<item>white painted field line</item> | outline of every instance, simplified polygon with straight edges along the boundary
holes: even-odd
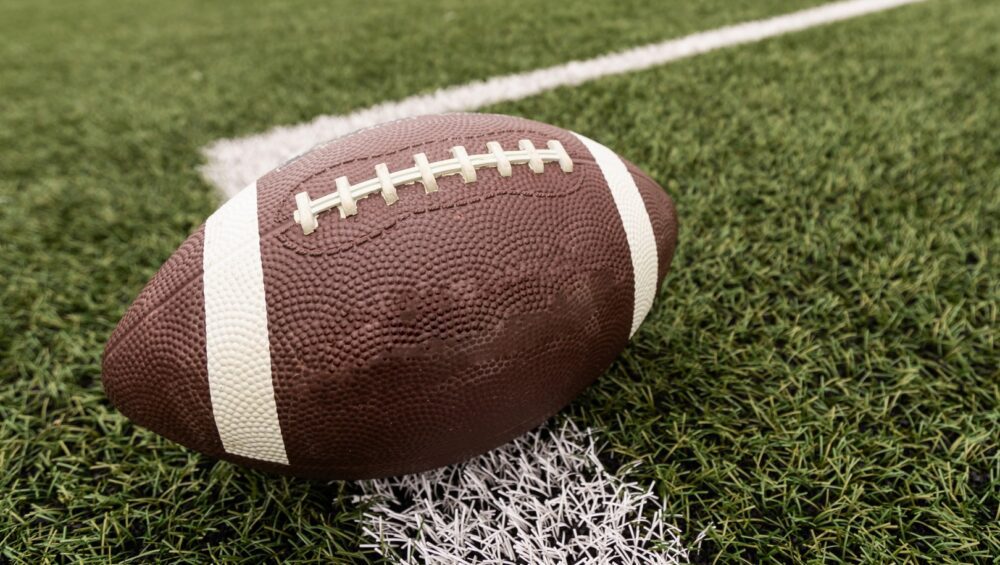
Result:
[[[847,0],[770,18],[733,25],[597,57],[522,73],[500,76],[380,104],[343,115],[321,116],[307,123],[275,128],[267,132],[242,138],[218,141],[205,148],[207,163],[203,170],[205,177],[230,197],[269,170],[320,143],[375,124],[417,115],[471,110],[495,103],[520,99],[562,86],[576,85],[602,77],[636,71],[723,48],[757,41],[813,27],[919,2],[925,0]]]
[[[379,553],[393,562],[406,564],[527,563],[544,565],[574,563],[614,563],[641,565],[675,565],[689,561],[689,548],[684,547],[681,530],[670,523],[675,517],[665,514],[665,505],[650,486],[630,480],[635,467],[627,464],[612,475],[599,460],[600,448],[592,432],[582,431],[567,421],[562,426],[537,429],[502,447],[467,462],[421,474],[361,483],[365,494],[355,502],[369,501],[361,526],[368,539],[361,547]],[[687,540],[696,548],[708,532],[704,531]]]

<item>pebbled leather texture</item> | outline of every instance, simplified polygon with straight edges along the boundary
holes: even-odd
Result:
[[[608,367],[627,343],[633,312],[633,274],[625,231],[606,183],[588,151],[570,131],[524,119],[498,115],[450,114],[402,120],[336,139],[262,177],[257,184],[257,207],[274,399],[289,465],[226,453],[214,422],[206,365],[202,259],[204,227],[190,237],[147,285],[108,341],[103,368],[105,390],[114,404],[137,423],[198,451],[264,470],[317,478],[358,479],[410,473],[458,462],[502,444],[536,426],[566,405]],[[466,184],[459,175],[437,178],[439,191],[427,194],[420,183],[397,187],[399,201],[389,207],[379,195],[357,201],[357,214],[343,220],[334,209],[319,215],[319,229],[307,236],[292,218],[295,194],[306,190],[313,200],[336,190],[335,178],[346,175],[352,183],[374,177],[374,165],[385,162],[391,171],[413,166],[413,155],[423,151],[431,162],[451,158],[451,146],[462,145],[470,153],[485,152],[488,140],[514,150],[524,138],[543,148],[550,139],[559,140],[573,159],[574,171],[566,174],[553,162],[540,174],[516,164],[510,177],[501,177],[495,168],[479,168],[476,181]],[[657,184],[626,161],[646,206],[657,245],[659,282],[665,276],[676,245],[677,223],[672,202]]]

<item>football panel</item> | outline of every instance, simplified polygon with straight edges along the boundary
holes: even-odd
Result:
[[[218,455],[223,452],[213,419],[206,367],[204,308],[201,268],[203,252],[204,230],[203,225],[183,243],[145,287],[113,332],[106,347],[102,364],[102,382],[107,395],[114,405],[134,422],[183,445],[211,455]]]
[[[454,462],[504,442],[534,426],[566,404],[610,364],[625,344],[632,319],[632,274],[627,243],[614,203],[600,172],[581,143],[564,130],[524,120],[491,116],[458,115],[431,117],[423,130],[420,119],[396,125],[406,131],[379,130],[386,146],[359,148],[357,137],[342,147],[335,142],[260,180],[260,209],[275,208],[286,226],[261,232],[277,405],[282,428],[297,431],[285,438],[291,464],[301,470],[329,468],[335,476],[370,476],[409,472]],[[573,174],[550,162],[540,174],[515,165],[509,178],[492,169],[479,169],[476,182],[465,184],[460,176],[438,178],[439,191],[428,194],[418,185],[399,192],[399,201],[388,207],[380,197],[359,201],[357,215],[342,220],[334,213],[320,219],[320,229],[306,237],[297,224],[287,224],[294,192],[305,190],[315,199],[330,191],[337,175],[359,180],[385,161],[391,170],[412,165],[412,153],[423,152],[432,160],[450,158],[453,145],[482,146],[492,139],[511,149],[524,137],[543,148],[549,139],[559,139],[576,161]],[[466,140],[454,132],[469,132]]]

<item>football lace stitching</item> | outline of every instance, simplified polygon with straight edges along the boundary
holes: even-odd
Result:
[[[426,193],[436,192],[438,188],[437,178],[452,175],[461,175],[464,183],[468,184],[477,181],[477,169],[492,167],[497,169],[502,177],[511,177],[513,165],[526,165],[535,174],[544,172],[544,163],[557,162],[561,170],[566,173],[573,172],[573,162],[561,143],[556,140],[547,140],[546,149],[537,149],[530,140],[523,139],[518,142],[518,150],[504,150],[497,141],[486,142],[487,153],[469,155],[464,146],[451,147],[453,158],[430,163],[424,153],[418,153],[413,156],[414,166],[391,173],[385,163],[374,165],[375,177],[352,185],[344,175],[335,180],[336,190],[313,201],[305,191],[295,194],[296,210],[293,214],[294,221],[301,226],[304,234],[309,235],[318,228],[318,215],[333,208],[337,208],[342,219],[357,214],[357,200],[379,192],[388,206],[398,201],[397,187],[419,182],[423,185]]]

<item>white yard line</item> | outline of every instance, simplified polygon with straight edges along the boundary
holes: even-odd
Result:
[[[847,0],[766,19],[737,24],[593,58],[526,72],[500,76],[380,104],[343,115],[320,116],[305,124],[277,127],[263,133],[241,138],[220,140],[203,149],[208,162],[203,170],[205,177],[229,197],[281,163],[308,150],[317,144],[375,124],[416,115],[471,110],[495,103],[520,99],[559,87],[576,85],[603,77],[636,71],[723,48],[752,42],[918,2],[924,0]]]
[[[653,487],[630,480],[635,467],[628,464],[612,475],[599,460],[600,447],[592,433],[578,429],[567,421],[563,426],[532,431],[500,448],[462,464],[415,475],[362,483],[365,493],[356,502],[370,501],[361,526],[370,541],[361,546],[399,563],[530,563],[534,564],[611,563],[642,565],[674,565],[689,561],[689,550],[699,546],[707,531],[682,539],[683,532],[671,523],[675,517],[666,515],[664,502],[655,494]]]

